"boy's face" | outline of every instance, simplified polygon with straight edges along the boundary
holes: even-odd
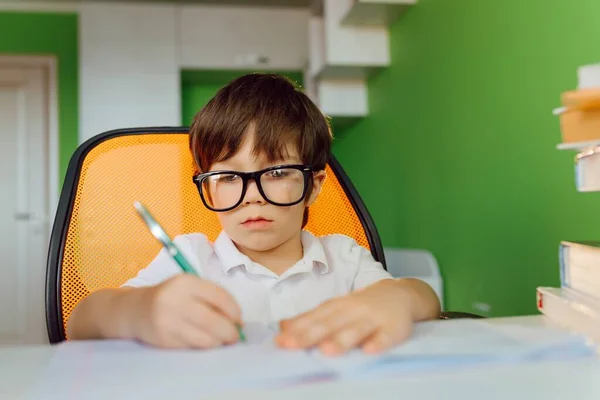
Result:
[[[320,191],[325,175],[324,171],[312,174],[313,186],[310,197],[306,198],[298,204],[290,206],[278,206],[268,203],[260,193],[254,180],[248,181],[247,189],[241,204],[233,210],[216,213],[224,230],[236,245],[254,251],[268,251],[274,249],[291,240],[300,236],[305,208],[311,205],[316,199]],[[296,149],[291,146],[287,152],[288,156],[284,159],[269,163],[263,154],[256,155],[252,154],[254,135],[250,133],[235,155],[227,160],[216,163],[211,166],[210,171],[223,170],[231,170],[241,172],[252,172],[264,169],[275,165],[292,164],[303,164]]]

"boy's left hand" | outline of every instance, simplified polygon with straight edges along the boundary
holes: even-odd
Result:
[[[275,338],[278,345],[285,348],[296,349],[317,346],[324,354],[335,355],[360,346],[365,352],[372,353],[383,351],[402,342],[410,336],[413,325],[410,296],[402,290],[398,290],[397,282],[393,280],[384,280],[356,292],[327,301],[315,309],[291,319],[282,321],[280,325],[281,333]]]

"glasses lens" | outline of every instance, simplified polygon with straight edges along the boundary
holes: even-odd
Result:
[[[265,172],[261,177],[261,183],[265,196],[272,202],[284,205],[297,202],[303,197],[305,184],[303,172],[297,169],[291,168],[282,168]]]
[[[209,207],[217,210],[230,208],[237,204],[242,194],[243,182],[241,176],[234,174],[229,173],[225,174],[220,174],[210,175],[202,181],[202,187],[204,198]]]

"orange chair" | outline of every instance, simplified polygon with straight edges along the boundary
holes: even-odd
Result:
[[[94,137],[82,144],[72,156],[62,190],[51,236],[46,279],[46,316],[50,343],[56,343],[66,339],[66,323],[75,305],[90,293],[101,288],[118,287],[147,265],[160,250],[160,245],[151,235],[136,213],[133,204],[137,199],[146,205],[171,237],[189,232],[202,232],[214,241],[221,229],[215,214],[204,207],[192,179],[196,168],[188,148],[188,128],[140,128],[110,131]],[[319,198],[310,208],[309,220],[306,229],[317,235],[336,233],[348,235],[370,250],[374,258],[385,266],[382,245],[373,221],[360,197],[337,161],[332,155],[326,168],[327,176]],[[475,316],[462,313],[443,313],[442,318]]]
[[[101,288],[118,287],[147,265],[160,250],[160,246],[138,217],[133,206],[134,201],[139,200],[148,207],[170,236],[193,232],[203,232],[213,241],[221,229],[215,213],[206,209],[202,203],[192,179],[195,168],[189,149],[187,128],[142,128],[111,131],[97,136],[82,144],[71,158],[61,195],[51,237],[47,269],[46,315],[50,342],[55,343],[65,339],[66,323],[75,305],[88,294]],[[318,199],[310,209],[309,220],[306,229],[317,235],[336,233],[346,234],[371,251],[376,260],[384,262],[382,246],[373,222],[358,194],[333,156],[327,166],[327,178]]]

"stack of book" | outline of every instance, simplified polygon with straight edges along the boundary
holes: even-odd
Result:
[[[584,334],[596,341],[600,341],[600,242],[577,242],[563,241],[560,245],[559,258],[560,264],[561,288],[543,287],[537,287],[537,306],[539,310],[554,322],[570,330]]]
[[[592,339],[600,342],[600,242],[582,241],[562,241],[559,246],[559,259],[561,288],[541,287],[537,288],[537,306],[540,311],[552,320],[568,329],[587,335]],[[600,191],[600,63],[579,68],[578,72],[579,84],[577,90],[562,93],[562,107],[554,110],[554,114],[560,116],[562,143],[556,146],[560,149],[575,150],[575,179],[576,189],[581,192],[591,192]]]

